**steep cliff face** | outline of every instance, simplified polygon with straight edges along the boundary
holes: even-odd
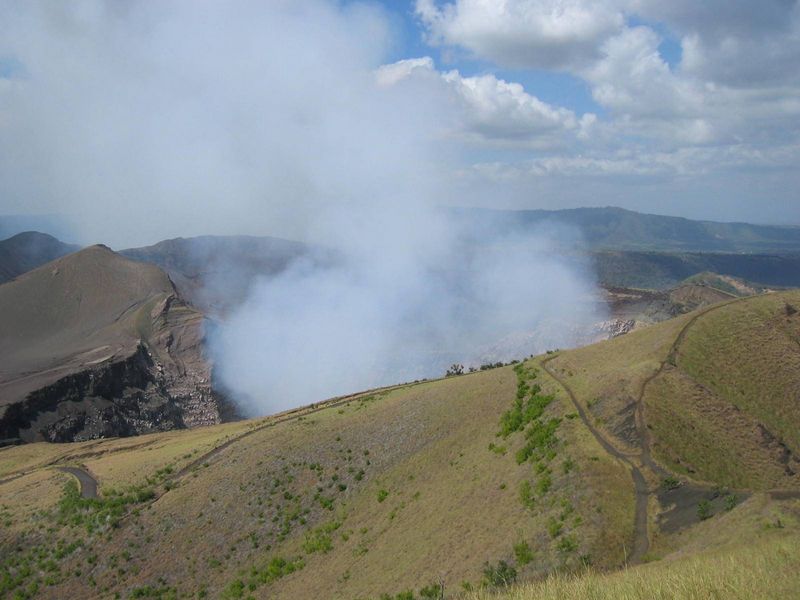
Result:
[[[166,275],[154,266],[130,261],[103,247],[93,247],[50,263],[0,287],[0,328],[5,333],[0,340],[0,439],[44,440],[61,442],[113,436],[122,436],[219,423],[225,411],[224,399],[212,389],[211,365],[204,352],[204,317],[181,299]]]

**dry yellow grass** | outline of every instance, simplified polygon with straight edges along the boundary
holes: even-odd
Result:
[[[755,544],[641,566],[609,574],[587,573],[575,576],[553,576],[542,582],[518,586],[503,593],[482,592],[467,596],[471,600],[704,600],[712,599],[739,600],[785,600],[796,598],[800,585],[800,537],[796,536],[765,541]]]
[[[647,422],[653,435],[653,451],[656,457],[675,471],[694,478],[714,482],[727,487],[753,489],[787,488],[797,484],[793,477],[787,477],[786,466],[777,458],[776,445],[766,445],[757,420],[691,379],[681,370],[670,368],[651,383],[644,398],[647,411]]]
[[[609,441],[624,451],[635,451],[638,447],[638,441],[634,429],[634,404],[644,381],[657,371],[662,361],[666,359],[670,348],[680,330],[691,317],[687,315],[607,341],[559,354],[550,364],[573,390],[577,397],[596,419],[596,425],[607,432]]]
[[[160,497],[137,515],[127,518],[109,539],[97,539],[98,563],[90,569],[98,585],[126,594],[163,577],[167,585],[190,595],[204,588],[214,598],[243,571],[272,557],[304,557],[305,569],[259,590],[268,597],[370,597],[420,586],[444,576],[449,585],[480,581],[484,563],[514,559],[513,544],[525,539],[535,553],[536,561],[520,572],[531,578],[554,568],[579,564],[581,555],[590,555],[598,565],[611,567],[621,562],[632,531],[632,493],[628,471],[606,455],[577,419],[564,419],[558,434],[562,441],[552,465],[552,488],[532,510],[521,505],[520,482],[538,480],[530,462],[518,466],[513,454],[523,441],[520,434],[504,441],[496,437],[500,415],[510,407],[516,391],[516,375],[509,367],[476,374],[427,383],[352,401],[255,431],[208,458],[169,489],[159,485]],[[251,429],[255,421],[226,426],[72,446],[72,454],[57,453],[62,460],[87,466],[105,490],[139,484],[155,470],[173,464],[173,472],[197,459],[204,450]],[[332,521],[340,522],[327,553],[309,553],[303,548],[310,531]],[[562,553],[547,530],[548,522],[566,511],[564,535],[573,536],[578,546],[573,552]],[[66,578],[45,591],[51,598],[87,594],[85,578]],[[563,418],[572,408],[563,392],[542,374],[540,383],[560,396],[547,410],[548,416]],[[51,446],[13,448],[18,463],[34,464],[37,450],[52,460]],[[83,550],[67,560],[70,571],[87,569]],[[283,519],[301,505],[303,509],[282,536]],[[62,488],[50,486],[39,491],[56,503]],[[318,494],[333,500],[330,512],[313,498]],[[491,442],[506,446],[506,454],[489,451]],[[118,557],[130,556],[121,575]],[[59,534],[70,538],[81,532],[66,530]],[[569,459],[573,469],[566,474],[562,465]],[[380,490],[387,492],[384,502],[377,501]]]
[[[795,452],[800,452],[800,404],[796,401],[800,393],[800,313],[787,315],[786,304],[800,306],[800,292],[783,292],[758,297],[726,306],[703,317],[689,331],[678,355],[678,365],[696,380],[733,405],[746,412],[761,422],[777,437],[781,439]]]

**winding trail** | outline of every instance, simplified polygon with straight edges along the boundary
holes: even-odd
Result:
[[[97,480],[85,469],[77,467],[65,466],[61,467],[57,467],[57,470],[70,474],[77,478],[80,485],[81,497],[88,499],[93,499],[98,497],[97,492]]]
[[[608,454],[624,463],[630,468],[635,490],[634,547],[627,561],[632,564],[640,563],[649,550],[648,515],[649,498],[656,492],[650,488],[642,469],[636,464],[636,460],[656,478],[660,480],[672,475],[652,458],[650,436],[644,412],[644,398],[648,385],[665,371],[668,365],[675,365],[678,351],[690,328],[702,317],[716,310],[747,299],[749,297],[742,297],[707,307],[693,315],[679,331],[666,356],[657,369],[643,381],[635,403],[635,420],[637,432],[640,442],[640,453],[627,453],[620,450],[594,425],[587,412],[565,380],[547,365],[559,355],[557,354],[541,361],[542,367],[566,392],[584,424]],[[698,486],[704,489],[708,486]]]
[[[642,472],[636,464],[631,460],[631,456],[618,450],[594,425],[588,417],[584,408],[568,385],[555,371],[548,367],[548,363],[558,356],[556,355],[542,361],[542,367],[567,393],[584,424],[608,454],[624,463],[630,468],[635,491],[634,545],[631,555],[626,559],[632,564],[636,564],[642,561],[649,548],[648,523],[648,505],[650,493],[647,482]]]
[[[738,297],[732,300],[719,303],[700,310],[681,328],[671,346],[665,359],[660,362],[658,369],[646,378],[643,382],[636,400],[635,413],[635,422],[641,445],[641,453],[640,458],[643,464],[661,479],[672,474],[653,460],[651,454],[651,442],[649,430],[646,422],[644,397],[648,386],[657,378],[662,375],[669,365],[677,366],[677,355],[680,347],[685,339],[688,332],[696,323],[699,319],[717,310],[745,300],[752,297]]]

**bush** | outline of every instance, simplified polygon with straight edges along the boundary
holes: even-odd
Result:
[[[533,510],[536,504],[531,485],[529,481],[526,480],[521,482],[519,494],[522,505],[527,508]]]
[[[377,496],[377,501],[380,503],[384,502],[384,500],[388,497],[389,493],[386,489],[382,489],[378,491]]]
[[[553,518],[548,521],[547,529],[549,534],[551,538],[556,538],[562,533],[563,529],[563,523]]]
[[[672,476],[668,476],[662,480],[661,486],[664,490],[669,491],[678,488],[680,485],[680,481],[676,478]]]
[[[558,440],[555,433],[560,424],[561,420],[557,418],[552,418],[544,423],[537,419],[532,424],[525,433],[526,441],[525,446],[518,451],[516,455],[517,463],[521,464],[532,458],[537,460],[546,459],[551,459],[555,456],[553,450]]]
[[[570,553],[575,551],[578,547],[578,543],[574,536],[570,535],[569,536],[565,536],[558,541],[557,548],[561,553]]]
[[[424,599],[435,600],[439,599],[444,597],[444,591],[443,586],[437,583],[433,583],[429,585],[420,589],[419,592],[420,597]]]
[[[711,503],[707,500],[702,500],[698,505],[697,510],[697,514],[700,520],[706,520],[712,516],[711,512],[712,508]]]
[[[488,447],[488,449],[496,454],[501,455],[505,455],[507,451],[506,447],[501,445],[495,445],[494,443],[490,443]]]
[[[274,557],[265,566],[259,569],[255,567],[251,568],[246,582],[242,579],[235,580],[226,587],[222,595],[223,598],[243,598],[245,589],[251,591],[255,591],[259,586],[271,583],[287,575],[303,568],[305,565],[301,558],[294,561],[287,560],[281,557]]]
[[[454,363],[446,372],[445,376],[448,377],[460,375],[464,375],[464,366],[461,364]]]
[[[327,553],[333,548],[331,533],[337,530],[341,524],[337,521],[333,521],[306,533],[303,548],[309,555],[316,552]]]
[[[532,562],[534,555],[529,545],[526,541],[522,540],[513,547],[517,562],[520,566],[524,566]]]
[[[495,567],[486,562],[483,570],[485,583],[489,586],[496,587],[507,587],[515,582],[517,575],[516,569],[505,561],[501,560]]]
[[[543,473],[537,481],[536,485],[536,489],[537,493],[541,496],[545,495],[550,489],[552,485],[552,480],[549,474]]]

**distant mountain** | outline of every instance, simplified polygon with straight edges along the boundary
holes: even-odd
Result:
[[[35,232],[24,232],[7,239],[0,241],[0,283],[11,280],[20,275],[37,267],[78,250],[78,246],[66,244],[47,234]]]
[[[45,233],[60,239],[73,239],[76,228],[74,219],[63,215],[56,214],[32,215],[18,214],[14,215],[0,214],[0,239],[6,239],[20,233],[33,231]]]
[[[673,287],[689,277],[705,272],[734,277],[764,286],[783,287],[800,287],[800,254],[682,253],[619,251],[595,251],[591,257],[598,280],[604,287],[630,287],[648,289],[664,289]]]
[[[184,303],[166,274],[157,267],[126,259],[103,246],[92,246],[42,266],[0,286],[0,413],[0,439],[66,441],[113,436],[120,436],[221,422],[221,406],[211,388],[211,371],[203,353],[204,316]]]
[[[800,227],[787,227],[690,220],[686,218],[645,214],[614,207],[600,208],[582,208],[562,210],[529,210],[511,211],[467,208],[451,209],[450,214],[471,229],[477,237],[486,237],[501,232],[529,230],[533,226],[557,223],[577,228],[591,250],[621,250],[673,252],[777,253],[789,253],[800,252]]]
[[[257,278],[274,276],[287,268],[293,261],[303,258],[315,261],[326,260],[321,249],[302,243],[270,237],[235,236],[200,236],[202,237],[169,239],[147,247],[123,250],[119,253],[134,260],[155,264],[167,272],[185,298],[208,314],[223,314],[245,299],[248,289]]]

